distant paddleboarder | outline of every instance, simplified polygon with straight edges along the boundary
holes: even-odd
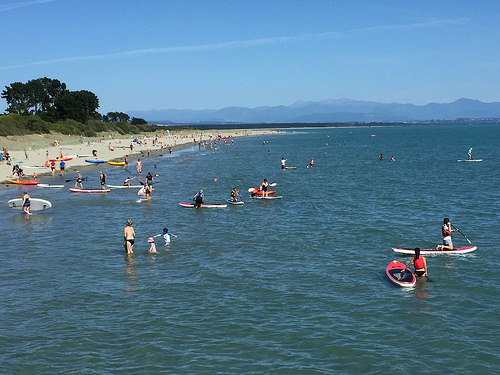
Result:
[[[285,169],[286,168],[285,164],[287,160],[287,158],[286,160],[283,156],[281,159],[281,169]]]
[[[468,153],[468,160],[473,160],[472,155],[472,148],[473,147],[469,148]]]
[[[200,208],[204,201],[204,195],[203,190],[201,190],[196,194],[195,194],[193,198],[195,201],[194,208]]]

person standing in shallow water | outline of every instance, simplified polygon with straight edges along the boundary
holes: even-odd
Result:
[[[135,232],[133,227],[132,226],[132,220],[128,219],[126,222],[126,225],[124,229],[124,246],[126,249],[127,254],[132,254],[133,252],[133,248],[135,240]]]

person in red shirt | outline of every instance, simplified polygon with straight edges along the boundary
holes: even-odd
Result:
[[[427,270],[426,259],[422,256],[420,254],[421,249],[417,247],[417,248],[414,249],[415,253],[414,257],[411,260],[408,264],[403,271],[409,268],[412,263],[414,264],[415,271],[415,275],[418,276],[427,276]]]

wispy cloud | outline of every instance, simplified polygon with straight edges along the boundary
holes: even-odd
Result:
[[[273,37],[205,44],[170,47],[161,47],[114,52],[105,54],[78,56],[60,58],[37,61],[7,66],[0,66],[0,69],[9,69],[41,65],[96,60],[106,60],[118,58],[147,55],[186,52],[211,51],[216,50],[243,48],[268,45],[276,45],[290,43],[294,43],[310,40],[339,38],[362,32],[388,31],[410,29],[433,28],[455,24],[463,23],[465,19],[452,19],[450,20],[432,20],[424,22],[408,24],[403,24],[383,25],[353,29],[345,31],[330,31],[321,33],[305,34],[293,36]],[[39,0],[38,3],[43,2],[54,1],[55,0]]]
[[[0,4],[0,12],[3,12],[15,9],[27,7],[51,2],[55,1],[57,0],[32,0],[30,1],[18,1],[4,4]]]

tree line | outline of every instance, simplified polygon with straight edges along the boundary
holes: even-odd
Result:
[[[46,77],[30,80],[27,83],[17,82],[12,83],[1,92],[1,97],[6,100],[8,106],[6,112],[10,114],[29,115],[39,116],[42,120],[54,123],[62,120],[71,119],[84,124],[91,119],[106,122],[129,122],[133,125],[144,125],[148,123],[143,119],[132,117],[122,112],[110,112],[103,116],[97,112],[99,105],[99,99],[95,94],[87,90],[73,91],[68,90],[66,84],[56,79],[52,79]]]

